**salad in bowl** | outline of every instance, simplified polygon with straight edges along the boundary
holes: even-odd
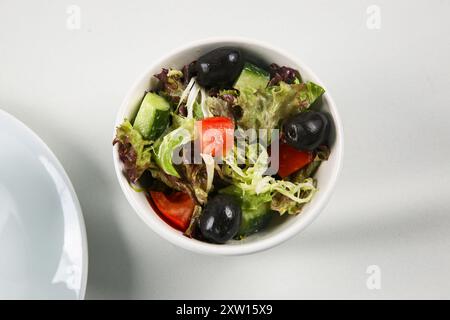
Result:
[[[144,195],[150,208],[169,226],[186,237],[213,244],[239,242],[265,230],[274,220],[278,221],[302,214],[303,208],[321,192],[315,175],[322,163],[328,160],[332,152],[330,133],[334,129],[333,117],[321,108],[321,98],[325,91],[319,84],[303,79],[301,72],[292,66],[279,64],[275,61],[266,61],[238,46],[217,46],[188,61],[178,68],[167,66],[154,75],[149,87],[142,91],[138,107],[117,126],[113,142],[122,173],[133,191]]]

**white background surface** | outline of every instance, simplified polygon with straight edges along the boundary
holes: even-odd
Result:
[[[418,1],[217,1],[34,1],[0,0],[0,106],[26,123],[47,142],[65,167],[79,196],[87,226],[89,249],[89,272],[87,298],[269,298],[450,298],[450,19],[450,0]],[[344,167],[337,189],[328,207],[306,231],[281,246],[259,254],[241,257],[211,257],[194,254],[175,247],[155,235],[133,212],[118,186],[112,164],[111,143],[115,114],[126,92],[136,78],[155,59],[186,42],[211,36],[245,36],[272,43],[298,56],[311,67],[326,85],[336,101],[344,124],[346,143]],[[371,30],[366,27],[366,8],[373,3],[381,8],[381,30]],[[81,7],[81,30],[71,30],[66,28],[67,8],[71,3]],[[381,290],[368,290],[366,268],[374,264],[382,268]]]

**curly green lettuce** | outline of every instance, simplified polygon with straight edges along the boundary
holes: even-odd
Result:
[[[169,188],[186,193],[194,200],[197,205],[203,204],[207,202],[208,193],[205,191],[206,187],[206,178],[204,170],[204,166],[198,165],[180,165],[178,168],[181,174],[181,177],[177,177],[172,175],[167,174],[159,168],[151,168],[150,171],[153,178],[158,180],[165,184]]]
[[[157,88],[158,94],[163,96],[168,100],[174,105],[178,103],[186,87],[186,85],[183,80],[184,80],[183,72],[179,70],[173,69],[167,69],[163,68],[161,72],[153,76],[159,80],[158,89]]]
[[[118,151],[120,160],[124,163],[124,172],[130,182],[135,183],[141,176],[144,172],[146,170],[152,166],[151,155],[151,146],[152,142],[145,140],[137,130],[135,130],[129,121],[125,120],[116,130],[116,136],[113,142],[113,145],[118,144]]]
[[[237,103],[242,109],[243,113],[241,119],[237,122],[239,126],[245,129],[256,128],[254,129],[264,128],[271,129],[278,128],[281,120],[292,115],[305,110],[319,97],[324,93],[324,89],[316,84],[311,82],[288,84],[281,81],[278,85],[268,87],[264,89],[257,90],[256,93],[244,91],[242,91],[237,99]]]
[[[204,204],[207,202],[208,194],[208,177],[206,165],[202,164],[180,164],[177,168],[181,176],[181,180],[185,182],[191,189],[196,201],[200,204]]]
[[[271,176],[265,175],[269,164],[269,157],[266,149],[262,146],[258,144],[253,144],[249,146],[245,156],[247,160],[244,166],[238,164],[237,157],[232,152],[224,159],[225,163],[222,167],[224,175],[230,177],[232,184],[238,187],[247,195],[257,195],[262,199],[271,199],[279,193],[298,204],[303,204],[309,202],[312,198],[316,190],[313,178],[308,178],[299,183],[283,180],[278,180]],[[286,211],[280,212],[283,215]]]
[[[325,146],[320,146],[316,152],[314,160],[309,164],[288,177],[288,180],[294,183],[301,183],[308,180],[312,178],[322,162],[327,160],[329,156],[330,152],[329,148]],[[299,203],[284,195],[280,193],[273,197],[271,205],[271,209],[277,211],[281,214],[287,213],[290,214],[299,214],[305,204]],[[309,190],[304,190],[302,196],[307,198],[309,195]],[[314,186],[316,186],[316,182],[314,179]]]
[[[214,117],[215,116],[221,116],[231,118],[233,117],[230,106],[229,105],[226,101],[220,98],[216,97],[207,97],[205,102],[208,109]]]

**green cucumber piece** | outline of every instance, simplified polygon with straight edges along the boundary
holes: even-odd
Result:
[[[148,92],[145,96],[141,104],[140,108],[134,121],[133,127],[142,135],[142,137],[148,140],[155,140],[163,133],[169,123],[170,111],[170,104],[162,97],[156,94],[157,93]]]
[[[256,232],[262,229],[266,226],[273,216],[274,212],[270,208],[270,202],[260,203],[256,206],[250,208],[246,208],[244,199],[242,215],[242,219],[241,224],[237,237],[240,238],[247,236]]]
[[[268,72],[254,65],[249,63],[245,63],[244,67],[240,75],[234,85],[234,88],[240,91],[248,91],[255,92],[259,89],[264,89],[267,85],[270,79],[270,76]]]
[[[221,194],[226,194],[234,196],[237,198],[240,204],[242,212],[242,218],[240,228],[235,238],[239,239],[254,233],[260,230],[266,226],[274,215],[274,211],[269,208],[271,203],[269,198],[265,199],[264,196],[243,194],[241,189],[236,186],[232,185],[218,191]]]

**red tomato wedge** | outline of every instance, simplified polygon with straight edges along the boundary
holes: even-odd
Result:
[[[179,230],[184,232],[188,228],[194,208],[194,203],[190,196],[186,193],[180,192],[174,192],[168,195],[162,192],[150,191],[150,195],[160,214],[167,222],[175,228]]]
[[[308,164],[313,161],[313,156],[312,152],[298,150],[291,146],[287,144],[280,142],[279,147],[279,168],[278,175],[283,178],[288,176],[298,170],[302,168]]]
[[[197,131],[199,135],[201,152],[215,156],[222,156],[226,155],[228,151],[232,149],[234,145],[234,123],[230,118],[224,117],[210,117],[196,122]]]

